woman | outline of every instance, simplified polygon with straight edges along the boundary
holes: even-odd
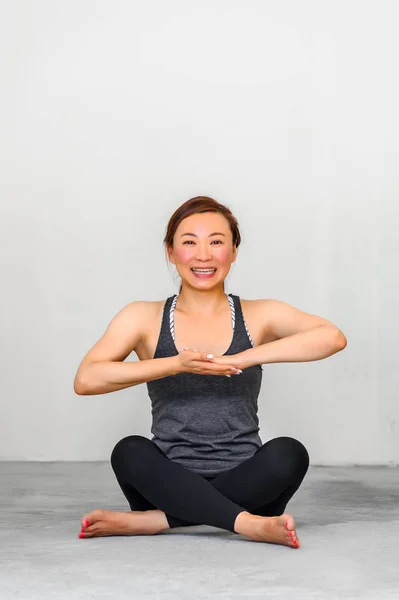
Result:
[[[301,442],[289,437],[275,438],[263,444],[258,433],[257,401],[262,377],[262,364],[321,360],[341,350],[347,345],[344,334],[330,322],[273,299],[245,300],[224,291],[224,281],[235,259],[241,239],[237,221],[228,208],[207,197],[196,197],[181,205],[170,218],[164,242],[169,260],[175,265],[182,281],[179,294],[159,302],[132,302],[115,316],[103,336],[82,360],[75,378],[75,392],[82,395],[107,393],[146,382],[152,405],[152,439],[137,435],[128,436],[117,443],[112,453],[111,463],[118,482],[130,506],[131,513],[96,510],[82,517],[80,538],[114,535],[154,534],[179,526],[207,524],[241,534],[252,540],[280,544],[295,548],[300,546],[293,517],[283,511],[301,483],[309,467],[309,455]],[[135,362],[123,362],[133,349],[140,360]]]

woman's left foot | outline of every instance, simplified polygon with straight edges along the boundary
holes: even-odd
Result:
[[[86,538],[119,535],[153,535],[170,528],[164,512],[160,510],[134,511],[128,513],[97,509],[86,515],[82,518],[81,523],[82,528],[78,538]]]

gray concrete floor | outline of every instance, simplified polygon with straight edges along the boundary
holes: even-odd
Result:
[[[280,599],[399,599],[399,469],[379,467],[328,468],[311,467],[301,487],[287,507],[287,512],[294,516],[302,545],[299,550],[269,544],[257,543],[233,533],[207,526],[176,529],[153,536],[117,537],[82,540],[78,538],[80,516],[95,508],[129,510],[108,463],[5,463],[0,463],[1,488],[0,493],[0,598],[27,600],[52,598],[73,600],[79,598],[147,599],[162,600],[218,598],[235,599],[267,598]]]

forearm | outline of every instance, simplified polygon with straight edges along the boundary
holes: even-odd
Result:
[[[75,379],[74,386],[75,392],[80,395],[98,395],[120,390],[153,380],[177,374],[179,372],[176,360],[176,356],[132,362],[98,361],[87,365],[78,372]]]
[[[252,348],[239,354],[242,358],[247,366],[261,364],[276,363],[317,361],[328,357],[342,350],[346,345],[346,338],[340,330],[327,326],[320,326],[305,332],[299,333]]]

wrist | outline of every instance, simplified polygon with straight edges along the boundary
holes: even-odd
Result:
[[[164,360],[167,360],[169,365],[168,370],[170,371],[170,375],[174,375],[179,374],[183,372],[183,369],[180,363],[179,357],[177,354],[176,356],[168,357]]]
[[[234,365],[242,369],[245,369],[253,366],[257,364],[259,364],[254,360],[253,359],[253,348],[246,350],[237,354],[235,358],[237,357],[239,361],[234,361]],[[238,364],[235,363],[237,362]]]

